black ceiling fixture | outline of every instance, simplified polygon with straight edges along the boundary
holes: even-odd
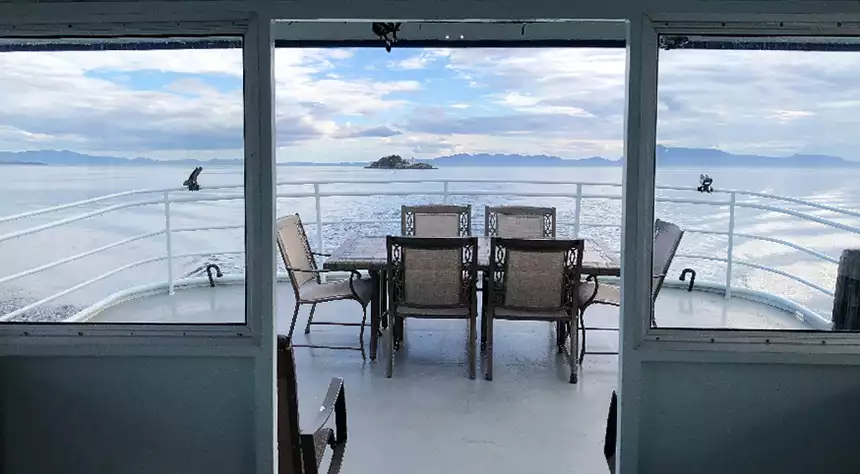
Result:
[[[374,22],[372,25],[372,30],[374,34],[385,42],[385,48],[387,52],[391,52],[392,45],[398,41],[397,34],[401,26],[400,22],[395,23],[393,22]]]

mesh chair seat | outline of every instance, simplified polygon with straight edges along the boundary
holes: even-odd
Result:
[[[409,317],[435,318],[456,319],[458,318],[467,319],[471,317],[470,308],[466,307],[443,308],[435,307],[420,307],[405,305],[400,305],[397,309],[398,316]]]
[[[343,300],[348,299],[355,300],[357,295],[360,303],[364,306],[369,304],[374,294],[374,285],[372,281],[367,278],[357,279],[352,281],[352,287],[355,291],[355,296],[350,288],[350,280],[320,283],[315,280],[311,280],[299,287],[299,296],[302,303],[319,303],[328,301]]]
[[[531,320],[542,321],[559,319],[560,320],[571,320],[571,315],[564,310],[523,310],[507,308],[497,308],[494,312],[494,318],[498,319],[517,320]]]
[[[575,384],[578,379],[576,353],[579,294],[584,244],[584,240],[514,239],[492,237],[491,242],[489,268],[486,281],[486,305],[483,317],[482,347],[486,350],[485,379],[493,380],[493,344],[494,320],[499,319],[526,321],[548,321],[557,323],[557,346],[559,353],[566,353],[570,366],[570,382]],[[565,348],[570,334],[571,350]]]
[[[367,313],[366,309],[373,297],[375,286],[370,279],[362,279],[359,273],[353,270],[349,280],[323,283],[320,277],[322,272],[317,265],[299,215],[295,214],[277,219],[277,239],[278,247],[294,291],[295,303],[292,319],[287,337],[292,338],[301,305],[312,305],[304,333],[309,334],[312,324],[355,326],[360,324],[359,347],[347,346],[295,345],[292,347],[312,347],[357,350],[365,357],[363,336]],[[344,323],[331,321],[314,323],[313,319],[317,304],[336,300],[352,300],[360,303],[362,310],[361,323]]]
[[[406,236],[432,238],[447,237],[466,237],[471,235],[471,206],[433,205],[421,205],[417,206],[401,206],[401,235]]]
[[[385,376],[392,377],[394,354],[401,339],[395,334],[401,332],[404,318],[457,319],[469,321],[468,353],[469,377],[474,378],[476,373],[477,299],[476,291],[477,269],[477,238],[472,237],[425,238],[387,236],[387,270],[389,286],[388,327],[388,353]],[[463,220],[467,221],[468,215],[463,213]]]
[[[657,219],[655,223],[655,233],[653,242],[652,265],[652,304],[656,301],[684,233],[680,227],[673,223]],[[604,304],[614,306],[620,306],[620,287],[613,285],[601,285],[596,278],[583,283],[580,287],[580,312],[582,340],[579,362],[581,364],[586,353],[586,334],[588,330],[618,331],[618,328],[599,328],[586,326],[584,317],[586,308],[593,304]],[[594,293],[594,284],[599,286],[597,294],[593,300],[589,302],[590,295]],[[656,327],[654,314],[652,305],[651,320],[651,326]],[[615,354],[618,352],[600,352],[604,354]]]
[[[486,206],[485,211],[485,235],[498,237],[531,239],[556,238],[556,211],[555,207],[507,206],[496,207]]]

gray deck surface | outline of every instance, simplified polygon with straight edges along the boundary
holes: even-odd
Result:
[[[302,417],[312,417],[332,376],[345,378],[350,433],[343,470],[344,474],[517,473],[606,473],[602,447],[609,398],[617,378],[617,356],[587,355],[577,385],[567,384],[568,368],[563,358],[555,354],[552,324],[539,322],[498,322],[495,331],[494,381],[468,380],[466,369],[466,323],[412,319],[407,321],[405,346],[396,358],[393,379],[386,379],[380,362],[363,361],[357,351],[295,348]],[[242,321],[244,306],[243,285],[222,285],[212,289],[208,287],[180,290],[173,296],[155,295],[125,302],[103,312],[94,321],[184,321]],[[740,299],[726,300],[720,295],[664,288],[657,304],[658,324],[751,327],[801,328],[801,324],[782,311]],[[300,315],[295,337],[296,343],[309,342],[351,346],[357,343],[357,327],[314,326],[309,337],[302,334],[308,307]],[[334,302],[319,306],[315,320],[355,321],[361,314],[357,302]],[[293,301],[290,284],[281,283],[278,292],[278,328],[283,334],[288,330]],[[617,326],[618,308],[592,306],[585,317],[590,325]],[[592,350],[616,350],[617,332],[591,332],[588,341]],[[380,343],[380,357],[387,349]]]

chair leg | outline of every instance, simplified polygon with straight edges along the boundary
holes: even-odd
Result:
[[[394,344],[395,343],[394,338],[395,325],[393,322],[393,316],[389,309],[388,317],[389,321],[388,327],[386,329],[387,348],[386,377],[391,378],[393,371],[393,365],[395,349]]]
[[[485,275],[482,282],[483,291],[482,292],[481,321],[480,344],[480,348],[481,352],[485,351],[486,347],[486,336],[487,330],[486,313],[488,294],[488,285],[487,280]]]
[[[568,333],[570,337],[571,350],[569,354],[569,361],[571,373],[570,378],[570,383],[577,383],[578,379],[578,372],[580,364],[577,356],[578,352],[578,341],[579,317],[578,313],[572,314],[572,321],[568,324],[570,324]]]
[[[313,304],[312,304],[309,316],[304,332],[305,334],[309,334],[310,332],[310,328],[317,304],[315,303]]]
[[[584,319],[584,312],[580,312],[581,327],[582,337],[582,343],[579,354],[579,364],[581,365],[584,359],[586,351],[586,325]]]
[[[559,320],[556,324],[557,340],[556,338],[557,348],[557,353],[561,355],[564,351],[564,346],[566,337],[565,336],[565,331],[566,329],[565,322]]]
[[[493,377],[493,320],[492,315],[488,312],[486,320],[486,328],[487,330],[485,356],[486,365],[485,374],[485,380],[492,381]]]
[[[476,364],[477,326],[475,314],[469,319],[469,340],[468,344],[469,370],[469,378],[473,380],[476,378]]]
[[[300,307],[300,303],[296,302],[294,310],[294,313],[291,322],[290,328],[288,334],[288,338],[291,339],[293,334],[297,319]]]
[[[360,328],[359,341],[360,349],[363,360],[366,360],[366,355],[364,345],[364,335],[367,316],[367,310],[366,306],[362,306],[363,312],[363,316]]]

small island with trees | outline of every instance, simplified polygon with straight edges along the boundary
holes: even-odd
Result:
[[[436,169],[428,163],[420,162],[415,162],[414,159],[406,160],[398,155],[388,155],[390,156],[385,156],[365,167],[367,169]]]

